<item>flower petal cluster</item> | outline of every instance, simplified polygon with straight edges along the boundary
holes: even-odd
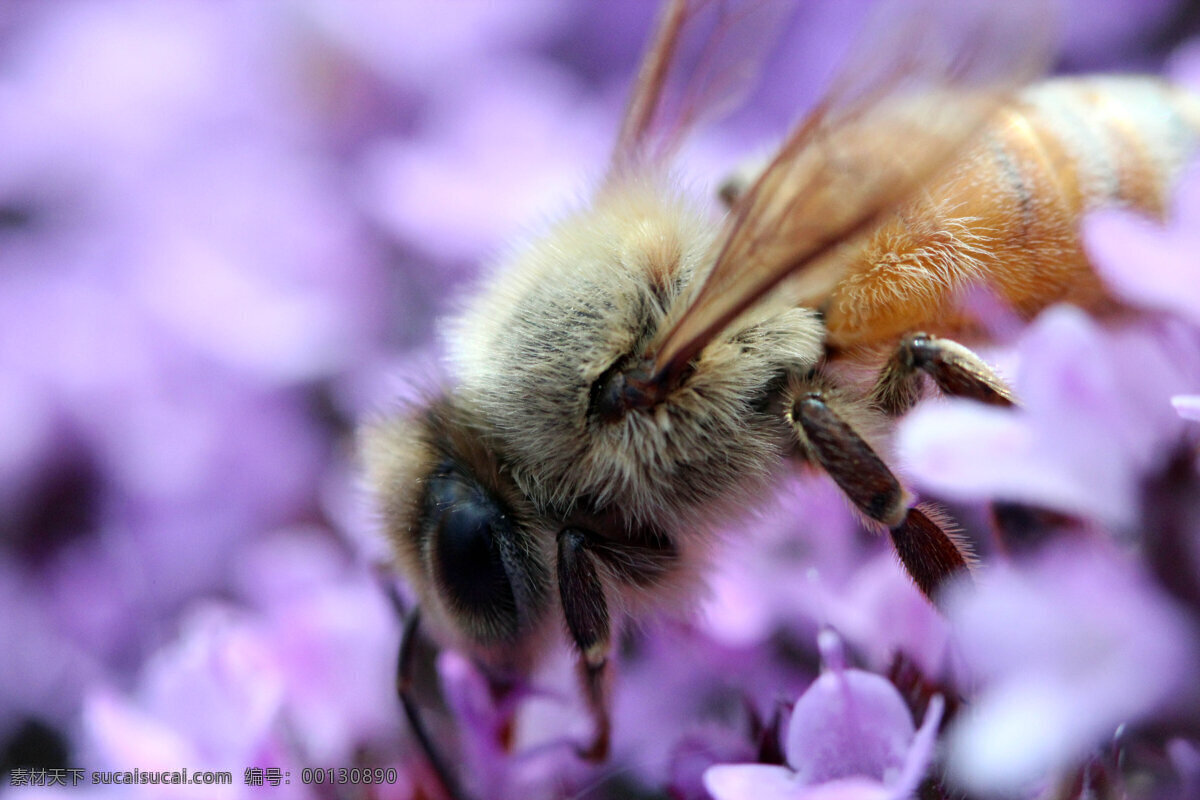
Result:
[[[787,728],[785,744],[786,766],[758,764],[713,766],[705,774],[705,784],[716,800],[741,800],[752,797],[767,800],[811,800],[841,798],[848,800],[905,800],[913,795],[929,766],[945,702],[939,695],[932,698],[920,729],[915,731],[910,710],[893,684],[876,674],[846,667],[841,642],[831,630],[822,631],[820,646],[827,669],[795,702]]]
[[[384,799],[437,797],[437,780],[404,723],[394,692],[399,616],[373,565],[391,557],[357,489],[349,435],[359,418],[439,389],[437,321],[500,247],[566,206],[604,169],[628,84],[655,9],[644,0],[510,0],[495,2],[284,0],[277,2],[11,0],[0,4],[0,745],[0,776],[21,768],[232,770],[234,787],[23,786],[13,794],[32,797],[332,797],[336,789],[302,784],[303,768],[396,767],[398,781],[366,792]],[[953,504],[986,556],[974,590],[959,586],[937,610],[910,583],[884,540],[863,529],[826,478],[784,474],[777,497],[728,530],[694,617],[626,628],[614,659],[612,758],[597,766],[576,755],[592,728],[565,645],[524,685],[499,687],[461,654],[420,649],[421,701],[437,743],[477,797],[884,798],[995,791],[1030,800],[1099,777],[1131,797],[1148,784],[1155,800],[1195,798],[1200,782],[1195,666],[1200,622],[1200,285],[1194,268],[1200,219],[1200,178],[1183,181],[1167,228],[1119,210],[1088,217],[1082,235],[1103,279],[1135,312],[1113,320],[1052,308],[989,356],[1012,368],[1021,410],[931,400],[900,426],[898,469],[918,492]],[[737,115],[690,141],[679,181],[704,197],[727,168],[780,133],[841,59],[872,2],[801,3],[793,47],[770,61],[771,82]],[[1067,0],[1064,63],[1077,68],[1147,65],[1180,0]],[[988,508],[996,502],[1071,517],[1044,550],[1010,558],[989,537]],[[242,779],[251,765],[291,771],[291,784],[257,789]],[[1200,76],[1194,44],[1178,62],[1184,82]]]

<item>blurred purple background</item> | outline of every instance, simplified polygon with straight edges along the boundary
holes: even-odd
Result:
[[[399,626],[373,567],[386,556],[354,474],[351,434],[356,421],[439,379],[435,321],[507,242],[581,197],[603,170],[631,74],[653,15],[653,3],[534,0],[390,3],[296,0],[267,3],[8,0],[0,6],[0,741],[5,790],[23,796],[436,797],[428,772],[402,724],[391,681]],[[617,680],[615,757],[597,768],[575,760],[568,743],[586,729],[564,650],[517,708],[495,707],[470,664],[450,652],[436,657],[446,706],[434,724],[481,797],[704,796],[703,773],[711,764],[790,758],[774,737],[819,669],[818,631],[836,629],[854,667],[889,678],[916,715],[887,769],[934,758],[910,741],[934,693],[977,692],[974,711],[945,733],[936,763],[970,789],[1039,796],[1090,764],[1112,784],[1178,798],[1199,787],[1200,490],[1195,451],[1200,380],[1200,301],[1195,273],[1200,187],[1187,183],[1177,226],[1166,234],[1119,215],[1094,221],[1088,236],[1113,283],[1148,313],[1120,331],[1057,308],[996,355],[1030,403],[1020,417],[987,415],[966,404],[927,403],[904,425],[899,442],[915,486],[949,503],[988,551],[985,505],[995,498],[1070,515],[1069,532],[1027,557],[1001,558],[982,591],[956,599],[948,622],[924,603],[881,542],[861,531],[826,480],[796,477],[736,534],[695,620],[654,623],[628,641]],[[686,180],[709,193],[726,167],[779,134],[837,59],[868,1],[804,5],[800,31],[748,113],[693,140]],[[1075,2],[1068,7],[1063,69],[1159,69],[1184,43],[1190,11],[1174,0]],[[235,786],[9,788],[10,778],[33,768],[232,770]],[[302,786],[301,768],[396,766],[398,784],[366,787]],[[255,788],[242,784],[246,766],[290,769],[291,785]],[[1200,78],[1195,55],[1174,61],[1185,78]],[[1019,438],[1029,446],[1004,458],[985,455]],[[1114,747],[1124,753],[1125,774],[1104,757]],[[850,785],[840,797],[874,797]]]

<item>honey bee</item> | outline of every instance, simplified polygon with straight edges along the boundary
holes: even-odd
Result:
[[[700,59],[719,66],[719,75],[685,63],[685,40],[718,53],[730,30],[756,18],[755,10],[699,0],[669,0],[638,73],[609,171],[589,203],[504,264],[447,326],[454,385],[426,405],[364,426],[364,461],[400,571],[443,642],[468,653],[494,675],[526,672],[563,630],[577,649],[581,687],[597,724],[587,755],[604,756],[610,735],[606,696],[615,633],[629,617],[658,610],[683,608],[701,580],[715,528],[765,492],[786,461],[805,462],[827,472],[867,523],[889,532],[903,566],[926,596],[969,566],[970,553],[936,512],[918,504],[886,464],[886,421],[912,406],[929,380],[943,392],[995,404],[1013,404],[1008,385],[961,341],[977,340],[984,326],[961,299],[968,287],[984,286],[1028,318],[1047,305],[1066,300],[1100,312],[1116,305],[1088,265],[1078,234],[1080,215],[1101,205],[1123,205],[1162,215],[1169,189],[1200,137],[1200,100],[1151,78],[1092,77],[1029,84],[1050,53],[1038,3],[946,3],[938,7],[953,20],[931,25],[923,11],[904,9],[878,25],[882,33],[850,58],[824,97],[753,177],[728,185],[730,209],[717,225],[672,180],[670,155],[702,105],[693,101],[732,74],[726,58]],[[874,358],[873,378],[864,383],[848,365]]]

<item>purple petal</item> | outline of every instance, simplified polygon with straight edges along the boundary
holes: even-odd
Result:
[[[984,791],[1013,791],[1072,761],[1114,733],[1119,723],[1135,723],[1171,703],[1178,709],[1200,707],[1197,687],[1189,683],[1198,647],[1189,621],[1126,557],[1107,546],[1073,544],[1054,547],[1026,566],[997,568],[975,590],[959,586],[948,598],[947,611],[958,632],[964,659],[984,684],[983,693],[951,732],[951,765],[968,788]]]
[[[881,676],[859,670],[835,668],[821,675],[797,701],[787,730],[785,747],[788,763],[796,772],[801,785],[818,784],[845,777],[865,776],[885,783],[894,778],[902,768],[914,731],[910,712],[895,687]]]
[[[1173,406],[1182,418],[1194,421],[1200,421],[1200,395],[1180,395],[1172,398],[1171,401]]]
[[[794,800],[910,800],[908,795],[901,797],[880,783],[869,779],[852,777],[840,779],[816,786],[805,788]]]
[[[1048,500],[1065,494],[1069,497],[1082,493],[1069,486],[1055,485],[1061,482],[1048,464],[1042,464],[1035,458],[1036,442],[1032,433],[1019,417],[1010,411],[961,400],[953,400],[945,403],[926,403],[915,409],[902,423],[898,446],[906,467],[923,485],[950,499],[972,500],[994,496],[1007,497],[1023,496],[1030,501],[1037,501],[1030,494],[1044,492]],[[1074,503],[1086,502],[1085,492]]]
[[[475,260],[484,256],[500,242],[510,240],[539,216],[566,206],[587,171],[602,166],[607,147],[606,121],[595,109],[579,105],[577,88],[544,71],[509,65],[494,73],[480,74],[450,112],[434,116],[421,139],[386,141],[376,144],[363,158],[360,190],[371,214],[396,235],[440,255]]]
[[[848,510],[842,492],[829,480],[790,476],[781,482],[775,496],[763,504],[753,519],[741,521],[729,535],[708,582],[712,593],[703,607],[705,629],[721,641],[732,646],[747,646],[768,640],[780,626],[800,626],[806,638],[817,633],[817,623],[828,622],[842,629],[845,618],[861,614],[858,604],[847,597],[847,582],[857,576],[864,550],[855,535],[857,523]]]
[[[908,800],[910,793],[900,794],[876,781],[859,777],[844,778],[813,786],[802,786],[796,781],[793,773],[782,767],[767,765],[745,764],[741,765],[720,765],[709,768],[704,775],[704,785],[715,800],[802,800]]]
[[[1083,237],[1098,272],[1116,292],[1134,304],[1175,313],[1195,323],[1200,323],[1200,283],[1192,277],[1193,258],[1197,242],[1195,236],[1186,236],[1178,229],[1168,230],[1152,220],[1125,210],[1110,209],[1095,212],[1084,219]]]
[[[144,769],[160,769],[173,770],[197,759],[197,753],[187,740],[167,724],[140,710],[111,692],[96,690],[86,700],[82,716],[85,732],[94,747],[93,755],[100,764],[116,769],[131,769],[135,763]]]
[[[477,64],[463,65],[463,53],[471,54],[478,60],[483,54],[536,45],[563,24],[568,5],[547,0],[516,0],[499,4],[474,2],[457,4],[453,11],[410,0],[381,4],[346,3],[335,0],[316,0],[288,10],[304,19],[312,29],[389,78],[437,88],[463,75],[473,77]]]
[[[1176,438],[1182,426],[1166,400],[1188,386],[1198,358],[1195,337],[1166,325],[1105,331],[1080,311],[1064,305],[1045,312],[1021,340],[1017,392],[1025,405],[1018,409],[998,409],[963,400],[924,403],[900,425],[898,448],[917,482],[949,498],[961,500],[1007,499],[1052,508],[1121,527],[1135,522],[1137,512],[1142,471],[1154,464],[1164,446]],[[1138,381],[1127,379],[1127,364],[1138,364]]]
[[[284,702],[284,683],[279,664],[260,631],[229,609],[206,605],[186,620],[181,637],[149,660],[138,694],[142,705],[157,718],[187,736],[198,752],[217,762],[250,755],[267,739]]]
[[[832,606],[826,622],[838,630],[866,660],[874,671],[885,671],[899,651],[913,659],[925,675],[934,678],[945,670],[950,638],[950,629],[945,619],[920,592],[890,549],[884,549],[863,564],[841,594],[840,602]]]
[[[720,765],[710,767],[704,774],[704,785],[715,800],[795,800],[799,795],[801,785],[791,771],[781,766],[754,764]]]
[[[246,549],[243,557],[245,593],[258,601],[267,640],[285,683],[288,719],[296,726],[295,736],[314,763],[350,763],[361,743],[391,734],[396,723],[393,678],[397,628],[396,616],[375,579],[357,564],[349,564],[332,542],[313,532],[292,531],[271,536]]]
[[[934,754],[938,731],[944,711],[944,698],[940,695],[936,695],[930,700],[924,719],[911,744],[901,773],[894,784],[890,786],[894,800],[904,800],[915,792],[928,770]]]

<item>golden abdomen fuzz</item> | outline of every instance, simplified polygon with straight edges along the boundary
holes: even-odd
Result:
[[[1022,316],[1031,316],[1054,302],[1068,301],[1096,311],[1114,305],[1088,263],[1079,238],[1079,222],[1085,211],[1118,204],[1161,217],[1174,182],[1200,142],[1200,98],[1151,78],[1113,77],[1053,80],[1029,88],[1002,109],[960,157],[917,198],[889,218],[848,257],[846,276],[836,285],[825,310],[830,344],[839,347],[880,344],[914,329],[954,336],[970,336],[979,326],[960,305],[964,290],[973,285],[988,286]]]

